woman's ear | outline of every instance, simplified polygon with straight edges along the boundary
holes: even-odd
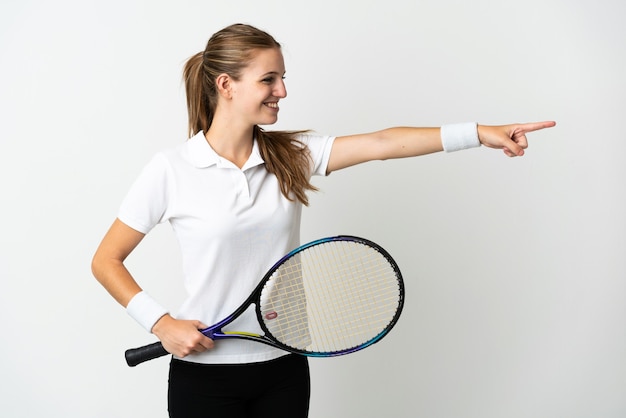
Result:
[[[218,75],[215,82],[217,90],[220,95],[224,98],[229,99],[232,97],[232,92],[231,79],[229,75],[225,73]]]

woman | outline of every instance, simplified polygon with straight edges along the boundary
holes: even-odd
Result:
[[[522,156],[527,145],[525,133],[554,126],[554,122],[492,126],[469,124],[446,125],[440,128],[393,128],[371,133],[339,137],[320,136],[307,132],[268,132],[258,126],[276,123],[280,100],[287,96],[284,81],[285,68],[280,46],[269,34],[248,25],[236,24],[214,33],[204,51],[190,58],[184,69],[189,117],[189,141],[157,154],[135,182],[122,204],[118,216],[103,239],[93,258],[92,267],[94,275],[112,296],[148,331],[156,335],[172,355],[168,395],[170,417],[206,416],[207,409],[217,416],[242,417],[307,417],[309,401],[309,374],[306,357],[292,355],[265,345],[243,340],[213,341],[197,331],[229,315],[249,294],[265,271],[283,255],[299,245],[301,208],[308,203],[307,192],[316,188],[309,182],[313,175],[322,175],[367,161],[417,156],[445,150],[452,151],[483,145],[503,150],[507,156]],[[187,297],[175,319],[142,289],[124,266],[124,260],[155,225],[167,221],[172,225],[181,248]],[[239,328],[258,327],[252,313],[236,321]],[[273,383],[268,386],[264,378],[271,374]]]

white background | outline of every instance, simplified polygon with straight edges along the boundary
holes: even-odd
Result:
[[[396,329],[382,342],[352,356],[311,360],[313,391],[310,417],[610,418],[626,416],[626,211],[624,114],[626,109],[626,3],[620,0],[536,0],[312,1],[183,1],[3,0],[0,6],[0,333],[0,414],[4,417],[166,417],[166,358],[131,369],[123,361],[124,349],[153,341],[91,277],[90,259],[134,177],[156,151],[186,139],[186,111],[181,76],[183,62],[202,49],[212,33],[233,22],[251,23],[272,33],[284,46],[289,96],[283,103],[277,129],[310,129],[336,135],[374,130],[397,125],[437,126],[443,123],[473,121],[488,124],[556,119],[558,127],[530,135],[531,146],[524,158],[508,159],[500,152],[484,148],[407,160],[370,163],[315,180],[322,191],[314,196],[303,220],[303,241],[339,233],[364,236],[385,246],[400,264],[407,284],[406,308]],[[163,225],[150,234],[128,261],[143,287],[174,311],[181,299],[179,257],[169,226]]]

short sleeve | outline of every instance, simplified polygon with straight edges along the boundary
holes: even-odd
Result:
[[[127,225],[136,230],[145,234],[158,224],[166,221],[169,207],[169,200],[171,183],[169,173],[170,173],[169,164],[163,154],[157,154],[144,168],[138,177],[134,182],[123,200],[118,213],[118,219]]]
[[[298,138],[301,142],[308,147],[313,164],[311,176],[323,176],[327,175],[327,170],[333,143],[336,137],[331,136],[325,136],[306,134],[302,134]]]

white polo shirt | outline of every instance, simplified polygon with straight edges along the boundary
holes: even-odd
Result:
[[[208,325],[214,324],[228,315],[246,299],[269,268],[285,254],[300,245],[300,226],[302,203],[287,200],[282,194],[275,176],[267,172],[256,141],[249,159],[241,169],[214,152],[201,131],[183,144],[155,155],[132,186],[121,206],[118,217],[123,223],[143,233],[147,233],[158,223],[169,221],[178,240],[182,253],[184,283],[188,296],[176,316],[180,319],[197,319]],[[203,363],[249,363],[274,359],[287,353],[266,345],[244,340],[228,339],[216,341],[215,348],[204,353],[186,357],[185,360]],[[334,137],[303,134],[298,138],[310,149],[312,160],[311,175],[325,175]],[[226,329],[261,332],[253,310],[249,310]]]

